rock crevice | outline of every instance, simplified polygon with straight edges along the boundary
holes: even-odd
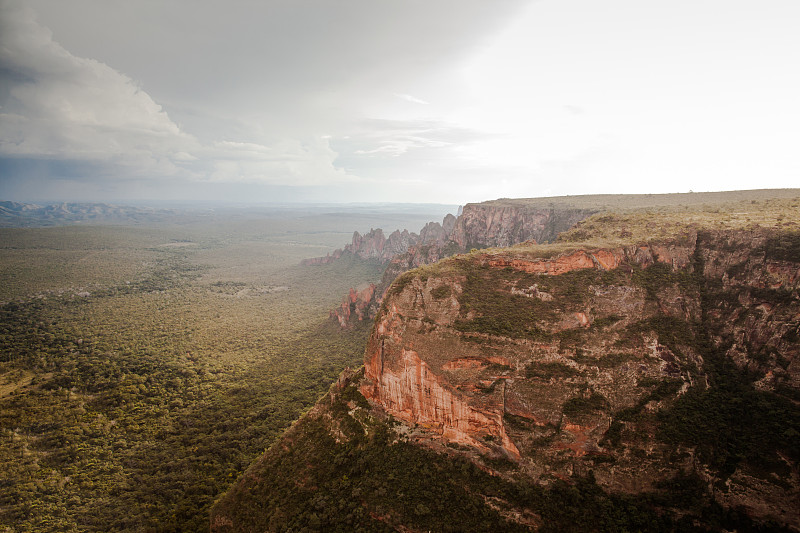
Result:
[[[460,256],[408,275],[387,295],[366,350],[361,393],[383,411],[439,440],[471,448],[482,454],[500,454],[513,460],[521,471],[541,482],[592,470],[600,486],[630,492],[656,489],[656,484],[699,466],[690,459],[674,462],[669,458],[677,453],[669,442],[657,438],[658,413],[676,403],[690,388],[696,395],[714,385],[707,366],[717,352],[744,371],[764,374],[753,386],[761,391],[796,389],[800,381],[800,348],[797,337],[799,262],[773,259],[762,250],[772,239],[770,231],[709,231],[680,241],[651,243],[596,249],[579,247],[545,259],[519,248]],[[787,490],[755,488],[745,466],[730,479],[742,482],[719,499],[732,506],[743,505],[775,511],[799,494],[796,479]],[[484,276],[481,288],[494,307],[485,307],[468,295],[467,276]],[[517,288],[518,281],[532,282],[530,275],[538,279],[526,292]],[[526,317],[521,326],[507,326],[519,316]],[[710,480],[717,479],[710,469],[700,472]],[[792,458],[789,469],[798,468]]]

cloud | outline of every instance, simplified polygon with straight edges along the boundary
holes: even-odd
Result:
[[[35,13],[23,3],[3,1],[0,5],[0,157],[21,160],[19,165],[4,165],[23,177],[26,173],[40,176],[43,171],[74,181],[141,179],[177,179],[185,181],[278,184],[305,186],[323,183],[349,182],[355,179],[332,165],[338,155],[330,149],[328,138],[308,132],[296,138],[264,138],[261,142],[215,139],[203,141],[184,131],[144,89],[128,76],[99,61],[75,56],[54,40],[51,32],[37,22]],[[39,165],[32,162],[38,158],[63,163]],[[70,170],[76,168],[88,171],[84,177]]]
[[[273,112],[289,106],[294,113],[313,101],[324,102],[334,88],[336,100],[353,99],[347,105],[374,94],[416,93],[407,83],[436,71],[450,70],[528,2],[521,0],[438,0],[434,2],[408,1],[330,0],[230,0],[222,7],[216,0],[170,1],[143,0],[129,4],[119,2],[28,0],[35,7],[39,8],[45,24],[53,27],[67,48],[102,60],[147,81],[148,87],[170,106],[181,101],[231,112],[244,108],[249,112],[260,111],[259,100]]]
[[[4,89],[0,103],[0,155],[8,157],[33,157],[92,160],[115,160],[121,165],[169,175],[179,174],[180,170],[172,161],[171,154],[187,154],[196,148],[196,141],[180,129],[157,103],[131,79],[99,61],[74,56],[53,40],[50,31],[37,23],[33,11],[23,4],[4,1],[0,7],[0,64]]]
[[[407,94],[393,93],[394,96],[402,100],[412,103],[423,105],[430,105],[430,102],[423,100]]]
[[[442,120],[407,120],[369,119],[360,121],[347,135],[332,139],[332,148],[340,154],[334,163],[339,167],[368,178],[377,198],[381,195],[405,201],[432,201],[436,198],[447,198],[456,202],[474,201],[493,196],[495,191],[508,195],[532,195],[521,191],[530,190],[530,170],[514,165],[504,165],[475,158],[473,152],[486,143],[502,140],[501,136],[452,124]]]
[[[412,183],[421,188],[429,177],[413,169],[413,163],[428,159],[431,167],[441,167],[436,158],[451,158],[456,152],[446,151],[482,136],[478,133],[437,120],[396,120],[358,117],[354,112],[349,121],[336,123],[336,135],[321,132],[326,117],[304,122],[301,113],[298,117],[299,126],[289,135],[268,123],[262,128],[237,119],[216,121],[224,126],[209,134],[207,129],[201,139],[185,131],[150,94],[128,76],[99,61],[75,56],[54,40],[51,32],[37,22],[34,12],[20,3],[3,3],[2,76],[9,88],[2,103],[3,123],[0,127],[0,156],[19,159],[19,164],[4,166],[19,175],[41,176],[48,173],[67,181],[97,184],[132,179],[182,181],[186,183],[253,184],[302,188],[339,185],[369,188],[381,181]],[[416,104],[428,103],[407,94],[395,93],[393,97]],[[386,163],[394,170],[389,173],[375,170]],[[53,164],[35,164],[36,159],[52,160]],[[285,104],[290,108],[299,104],[293,100]],[[362,173],[372,173],[371,179],[361,178]]]
[[[421,149],[442,148],[466,145],[481,139],[491,138],[492,136],[479,131],[453,125],[441,120],[398,120],[373,118],[361,120],[345,138],[349,143],[339,142],[336,147],[342,147],[344,157],[348,154],[363,155],[388,154],[395,157]]]
[[[14,178],[20,190],[33,191],[51,184],[92,184],[79,190],[131,190],[199,192],[278,190],[324,191],[324,198],[370,199],[464,201],[501,195],[574,194],[618,187],[641,191],[729,188],[735,183],[782,187],[797,181],[798,72],[798,34],[791,24],[799,10],[797,1],[780,0],[768,11],[749,1],[731,8],[722,0],[710,0],[701,11],[688,0],[665,7],[629,0],[547,2],[516,0],[407,0],[239,0],[109,1],[0,0],[0,197]],[[38,185],[21,187],[23,177]]]
[[[307,141],[292,139],[286,139],[267,146],[254,143],[224,141],[205,148],[202,153],[206,159],[212,162],[208,180],[220,182],[255,182],[274,185],[310,186],[334,183],[342,183],[358,181],[357,177],[348,174],[343,170],[334,167],[334,161],[339,155],[331,149],[328,140],[321,136]]]
[[[426,174],[413,167],[415,160],[434,168],[477,134],[440,121],[444,107],[458,99],[458,80],[451,75],[462,61],[510,17],[523,1],[505,0],[490,4],[477,0],[447,0],[437,3],[305,0],[232,1],[223,8],[209,0],[164,3],[148,0],[133,5],[77,0],[69,5],[45,0],[0,0],[0,166],[14,175],[0,175],[0,191],[37,189],[24,183],[58,182],[60,188],[87,183],[99,191],[126,187],[152,190],[216,184],[249,184],[287,188],[348,187],[347,198],[386,179],[421,180]],[[427,120],[413,114],[423,111],[431,113]],[[391,172],[379,170],[380,164],[391,164]]]

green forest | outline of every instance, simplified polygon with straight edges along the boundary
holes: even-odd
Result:
[[[284,214],[256,218],[240,217],[149,225],[0,229],[0,465],[0,531],[207,531],[209,506],[282,432],[320,397],[345,367],[361,365],[368,325],[341,332],[327,316],[351,286],[381,277],[381,266],[344,259],[332,265],[300,267],[302,258],[322,255],[348,242],[353,228],[381,223],[361,216]],[[422,216],[405,214],[390,222],[413,224]]]

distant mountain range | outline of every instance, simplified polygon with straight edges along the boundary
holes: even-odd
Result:
[[[156,203],[159,207],[141,205],[137,206],[105,203],[77,202],[50,203],[45,205],[10,201],[0,201],[0,227],[40,227],[87,224],[96,225],[126,225],[168,223],[186,223],[191,221],[239,218],[273,218],[309,216],[329,216],[333,228],[345,224],[349,232],[353,222],[352,216],[361,217],[359,224],[368,225],[376,222],[394,227],[423,225],[432,218],[456,209],[456,205],[422,204],[363,203],[339,204],[311,203],[266,203],[238,204],[233,203],[164,205]]]
[[[0,201],[0,227],[30,227],[85,223],[124,224],[150,222],[176,215],[178,210],[170,209],[160,209],[145,207],[137,207],[100,203],[60,203],[44,205],[32,204],[9,201]]]

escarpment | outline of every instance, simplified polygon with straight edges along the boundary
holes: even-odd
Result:
[[[573,226],[577,222],[593,214],[596,210],[558,207],[543,207],[527,208],[520,206],[500,206],[489,203],[485,204],[467,204],[457,221],[450,237],[463,251],[473,248],[506,247],[529,240],[541,243],[551,242],[562,232]]]
[[[400,274],[386,291],[365,350],[363,370],[346,372],[325,398],[260,459],[213,509],[212,531],[308,529],[391,531],[552,531],[575,530],[616,531],[800,531],[800,222],[776,208],[773,214],[745,207],[729,220],[692,224],[682,210],[670,218],[649,214],[594,217],[552,245],[524,244],[457,255]],[[355,290],[346,307],[355,313],[366,299]],[[756,215],[767,222],[758,227],[750,222]],[[640,238],[643,229],[658,238]]]
[[[462,256],[400,276],[388,293],[367,347],[361,393],[393,417],[423,428],[431,438],[472,448],[478,453],[498,453],[515,461],[519,470],[538,482],[589,473],[607,490],[629,492],[654,491],[669,480],[691,472],[712,485],[716,501],[798,527],[798,448],[791,437],[800,425],[796,401],[800,376],[798,329],[800,325],[800,257],[784,252],[788,246],[800,246],[797,234],[762,230],[692,232],[680,240],[599,249],[576,247],[544,258],[535,246]],[[784,414],[779,420],[718,402],[742,402],[747,397]],[[689,406],[712,410],[718,419],[703,422],[699,411],[684,419]],[[718,446],[712,442],[722,435],[737,442]],[[770,441],[769,451],[756,442]]]
[[[617,328],[646,319],[660,311],[658,306],[648,305],[646,292],[631,281],[635,268],[637,273],[656,264],[688,268],[692,243],[683,247],[633,246],[627,248],[568,251],[549,258],[539,258],[520,251],[474,254],[405,275],[396,281],[378,317],[365,356],[365,380],[360,391],[391,414],[410,423],[425,424],[446,439],[484,449],[498,448],[510,456],[520,458],[519,448],[508,435],[508,415],[521,417],[537,426],[561,425],[563,414],[558,406],[571,398],[579,398],[595,385],[601,389],[616,377],[611,371],[590,380],[559,380],[530,397],[538,368],[554,368],[570,375],[580,373],[569,346],[570,337],[587,336],[599,329],[596,324],[614,323]],[[663,363],[630,353],[631,360],[640,359],[637,369],[657,374]],[[582,437],[578,455],[600,450],[596,440]],[[604,332],[599,335],[610,343],[615,335]],[[584,349],[582,363],[593,363]],[[576,431],[585,430],[580,425],[571,424]],[[633,398],[636,391],[624,391]],[[602,282],[608,277],[612,284]]]
[[[419,234],[395,231],[386,238],[381,229],[374,229],[362,236],[355,231],[351,244],[326,256],[304,260],[303,265],[319,265],[334,262],[346,254],[387,265],[384,274],[360,314],[349,312],[347,307],[341,306],[332,310],[330,316],[345,327],[354,321],[374,318],[387,288],[398,275],[412,268],[433,263],[447,257],[476,248],[501,247],[531,241],[543,243],[552,241],[561,233],[596,211],[585,208],[575,208],[568,205],[554,205],[538,202],[531,205],[466,204],[457,218],[449,214],[443,219],[442,223],[430,222],[423,227]]]

